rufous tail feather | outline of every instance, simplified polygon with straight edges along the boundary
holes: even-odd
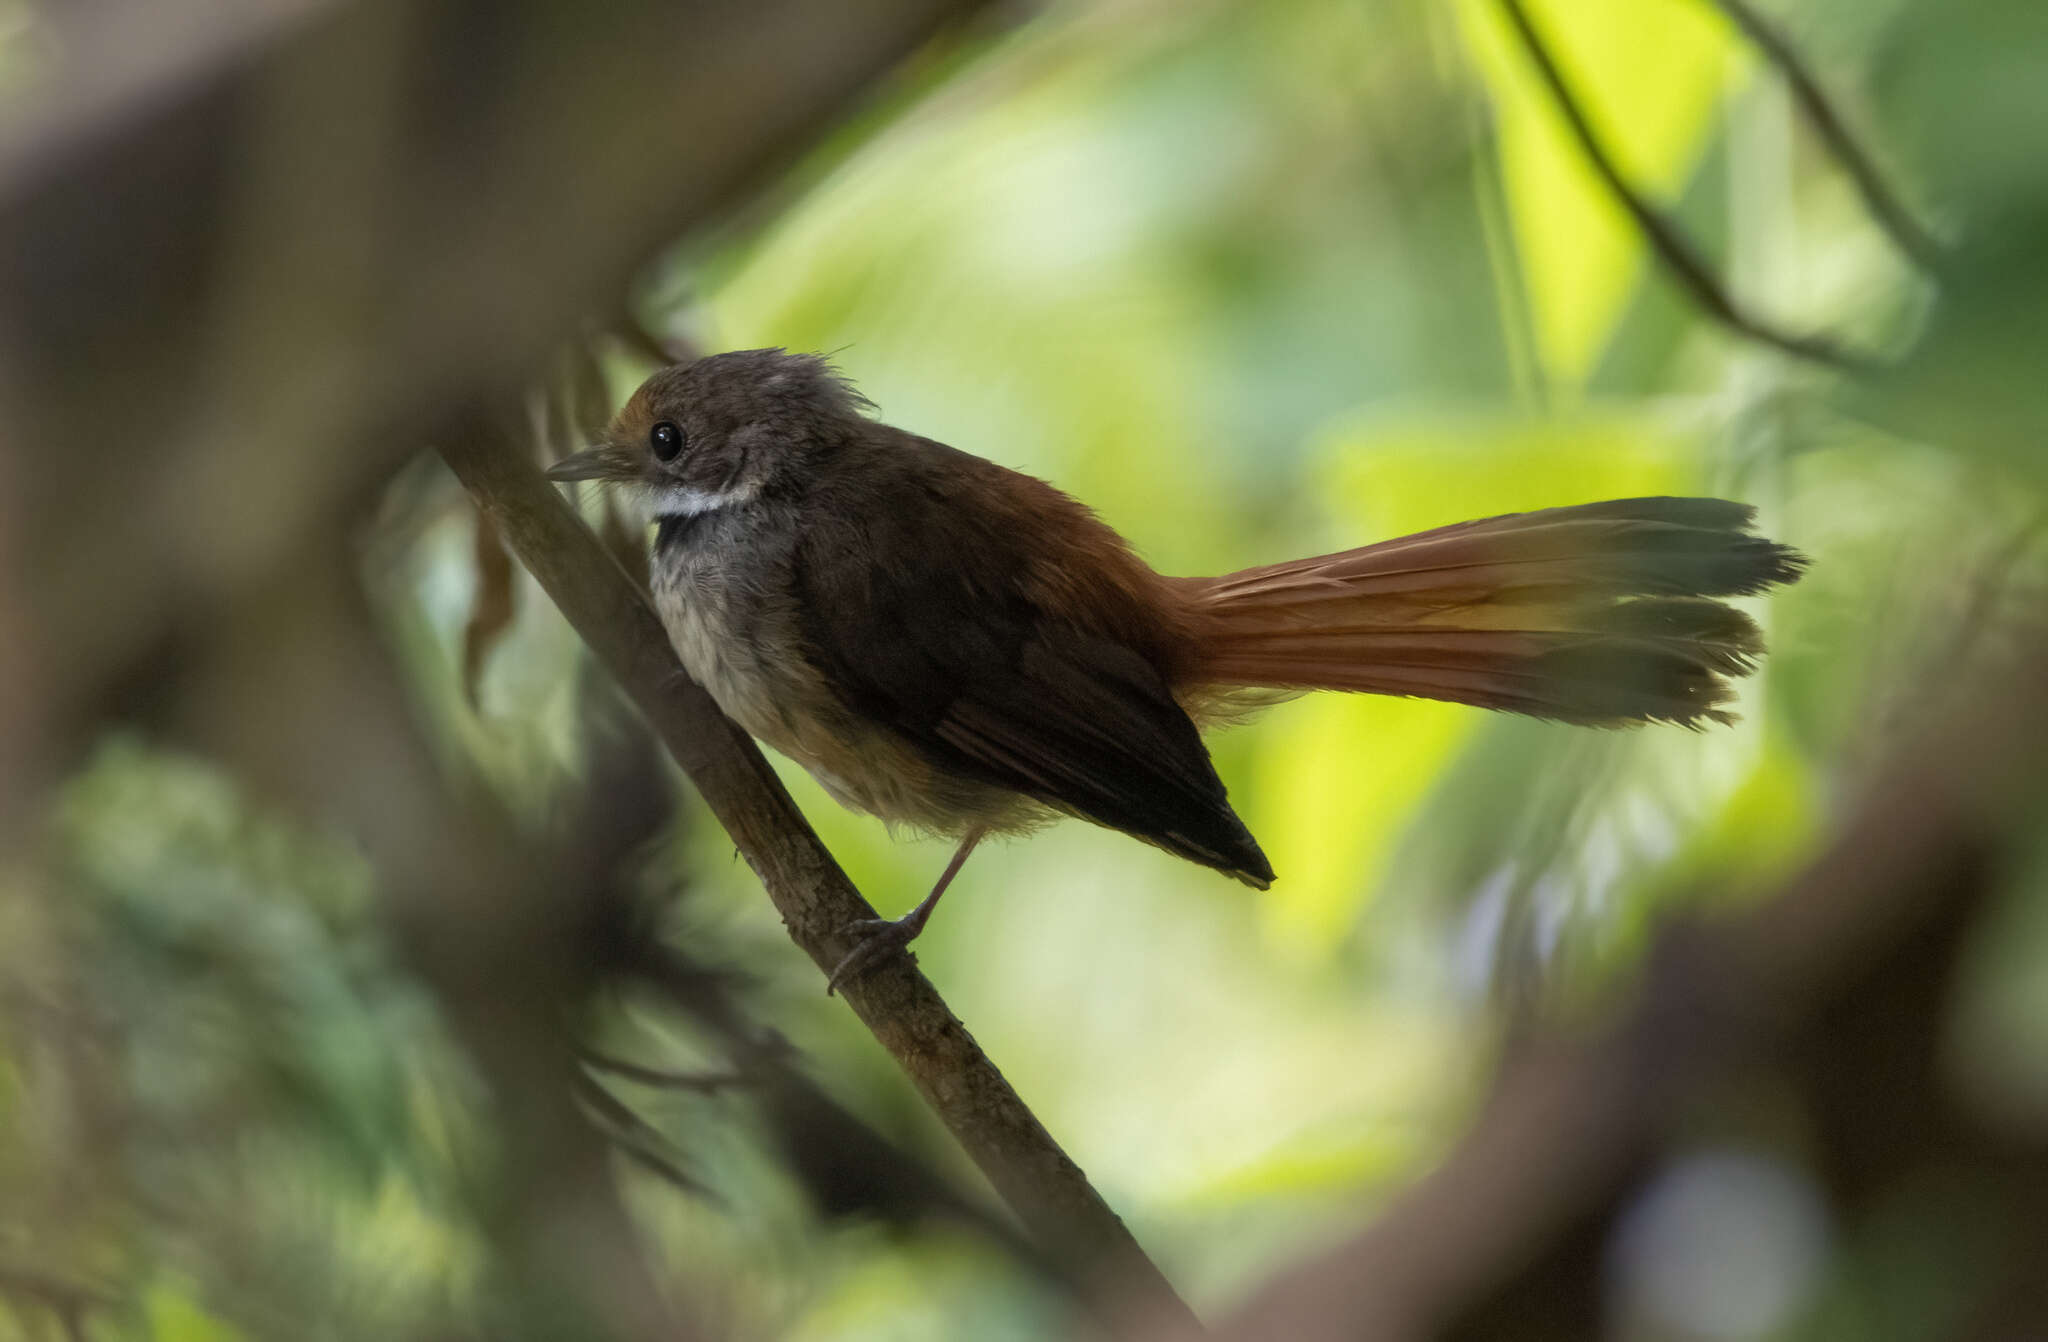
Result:
[[[1807,561],[1794,550],[1750,533],[1753,508],[1717,499],[1660,497],[1608,501],[1465,522],[1356,549],[1209,578],[1178,579],[1200,650],[1183,681],[1195,698],[1247,690],[1335,689],[1445,700],[1584,725],[1728,722],[1729,679],[1749,673],[1764,647],[1751,617],[1715,598],[1751,595],[1798,578]]]

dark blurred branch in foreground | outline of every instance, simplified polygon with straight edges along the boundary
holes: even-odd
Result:
[[[759,750],[683,672],[658,621],[642,595],[515,440],[487,416],[476,416],[445,437],[442,455],[505,539],[656,731],[763,883],[797,944],[826,972],[851,949],[846,925],[876,916],[813,833]],[[1192,1327],[1193,1317],[1108,1205],[1032,1114],[918,969],[906,957],[845,987],[846,998],[1045,1251],[1094,1284],[1104,1299],[1127,1293],[1136,1308]]]
[[[1966,1336],[2037,1337],[2048,1324],[2048,1287],[2038,1270],[2042,1225],[2048,1225],[2048,1150],[1966,1113],[1936,1068],[1954,957],[1982,910],[2028,803],[2048,786],[2048,701],[2039,692],[2040,644],[1965,700],[1972,705],[1897,757],[1825,855],[1775,899],[1727,926],[1684,928],[1667,935],[1626,1018],[1595,1042],[1540,1045],[1512,1060],[1477,1125],[1453,1156],[1356,1240],[1267,1284],[1218,1332],[1238,1339],[1563,1339],[1602,1333],[1602,1254],[1657,1160],[1750,1069],[1771,1068],[1812,1115],[1821,1177],[1838,1209],[1853,1218],[1929,1160],[1998,1192],[2016,1234],[1975,1298],[1998,1326]]]
[[[634,832],[634,808],[604,799],[608,828],[583,827],[580,848],[551,852],[518,833],[499,812],[449,781],[421,738],[405,689],[354,578],[346,533],[304,538],[315,550],[308,562],[243,591],[210,628],[199,630],[159,730],[220,760],[251,785],[351,834],[375,867],[384,920],[471,1060],[485,1091],[474,1217],[494,1248],[473,1304],[484,1336],[523,1338],[596,1337],[618,1342],[683,1342],[700,1336],[693,1302],[658,1284],[619,1199],[608,1145],[577,1104],[575,1013],[604,973],[592,928],[605,909],[582,897]]]
[[[633,272],[677,234],[721,217],[772,177],[945,25],[983,8],[979,0],[627,2],[595,20],[546,0],[310,0],[296,7],[111,1],[50,10],[69,76],[43,118],[16,125],[0,156],[0,437],[35,448],[1,491],[0,734],[9,758],[0,836],[19,835],[44,787],[110,721],[126,718],[189,743],[355,835],[376,867],[390,922],[487,1082],[505,1176],[492,1220],[505,1251],[497,1301],[516,1315],[491,1335],[687,1339],[697,1333],[657,1286],[616,1197],[610,1153],[575,1097],[583,1075],[564,1018],[597,973],[574,903],[579,867],[534,854],[495,816],[453,797],[417,731],[354,582],[353,526],[392,473],[453,407],[520,387],[589,315],[613,311]],[[186,20],[191,27],[144,70],[121,58]]]
[[[116,136],[155,115],[163,105],[177,103],[288,41],[295,29],[341,6],[345,0],[155,0],[147,4],[100,3],[53,6],[34,18],[54,30],[40,36],[76,60],[67,65],[64,78],[52,80],[32,98],[12,98],[0,130],[0,199],[38,184],[48,174],[60,172],[74,156],[95,151],[97,140]]]
[[[1520,0],[1499,0],[1500,5],[1591,167],[1635,222],[1650,246],[1705,313],[1737,334],[1793,356],[1845,370],[1869,373],[1880,365],[1871,356],[1849,350],[1829,338],[1792,333],[1753,314],[1729,293],[1693,241],[1670,215],[1656,206],[1623,173],[1590,122],[1582,106]]]
[[[67,1342],[82,1342],[87,1336],[87,1319],[93,1312],[114,1307],[117,1301],[106,1292],[72,1283],[29,1267],[0,1263],[0,1297],[9,1300],[18,1321],[25,1312],[40,1313],[55,1322]]]
[[[1799,107],[1851,178],[1870,213],[1901,252],[1929,276],[1939,276],[1947,259],[1945,246],[1922,226],[1887,182],[1870,154],[1854,135],[1787,34],[1746,0],[1711,0],[1784,75]]]
[[[636,861],[674,816],[669,777],[643,732],[599,732],[588,784],[552,843],[540,841],[445,777],[423,746],[397,675],[338,552],[311,575],[281,574],[229,614],[187,676],[171,734],[201,746],[257,785],[342,824],[374,859],[391,929],[484,1081],[489,1142],[479,1144],[476,1218],[493,1245],[483,1281],[461,1307],[479,1316],[476,1337],[676,1342],[717,1335],[700,1321],[728,1312],[657,1272],[619,1197],[614,1151],[695,1193],[702,1189],[633,1110],[594,1090],[586,1069],[582,1025],[611,994],[643,991],[702,1027],[725,1053],[776,1140],[794,1152],[859,1153],[866,1181],[852,1185],[792,1161],[822,1207],[912,1223],[948,1219],[1041,1266],[1009,1233],[825,1097],[798,1072],[777,1036],[745,1018],[725,978],[662,944],[639,915],[630,880]]]
[[[0,438],[36,447],[33,467],[10,479],[7,542],[12,570],[35,578],[0,594],[14,674],[0,710],[48,735],[41,745],[0,734],[23,773],[76,746],[71,726],[89,721],[240,588],[308,562],[306,541],[356,514],[453,405],[527,386],[553,350],[590,317],[615,310],[635,271],[679,234],[728,216],[941,30],[981,11],[984,0],[876,0],[856,6],[810,0],[631,0],[588,13],[547,0],[290,0],[281,4],[108,1],[38,8],[63,63],[52,98],[0,136]]]

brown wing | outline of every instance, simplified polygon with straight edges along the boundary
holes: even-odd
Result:
[[[1129,646],[1075,627],[1025,597],[1026,553],[1004,539],[1009,518],[977,514],[977,491],[942,490],[907,472],[885,488],[870,474],[858,505],[812,510],[832,520],[808,533],[798,547],[797,573],[806,633],[822,669],[850,706],[893,729],[941,769],[1019,792],[1264,888],[1273,877],[1266,859],[1230,805],[1196,730],[1151,662]]]

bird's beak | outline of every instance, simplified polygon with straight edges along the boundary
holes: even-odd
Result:
[[[549,479],[561,482],[592,480],[611,481],[638,480],[642,473],[642,464],[637,453],[613,443],[604,443],[594,448],[567,457],[548,468],[546,474]]]

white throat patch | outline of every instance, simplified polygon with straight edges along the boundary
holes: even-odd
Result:
[[[643,495],[650,517],[677,516],[693,517],[750,501],[760,492],[757,483],[727,490],[709,491],[681,485],[658,486],[647,489]]]

